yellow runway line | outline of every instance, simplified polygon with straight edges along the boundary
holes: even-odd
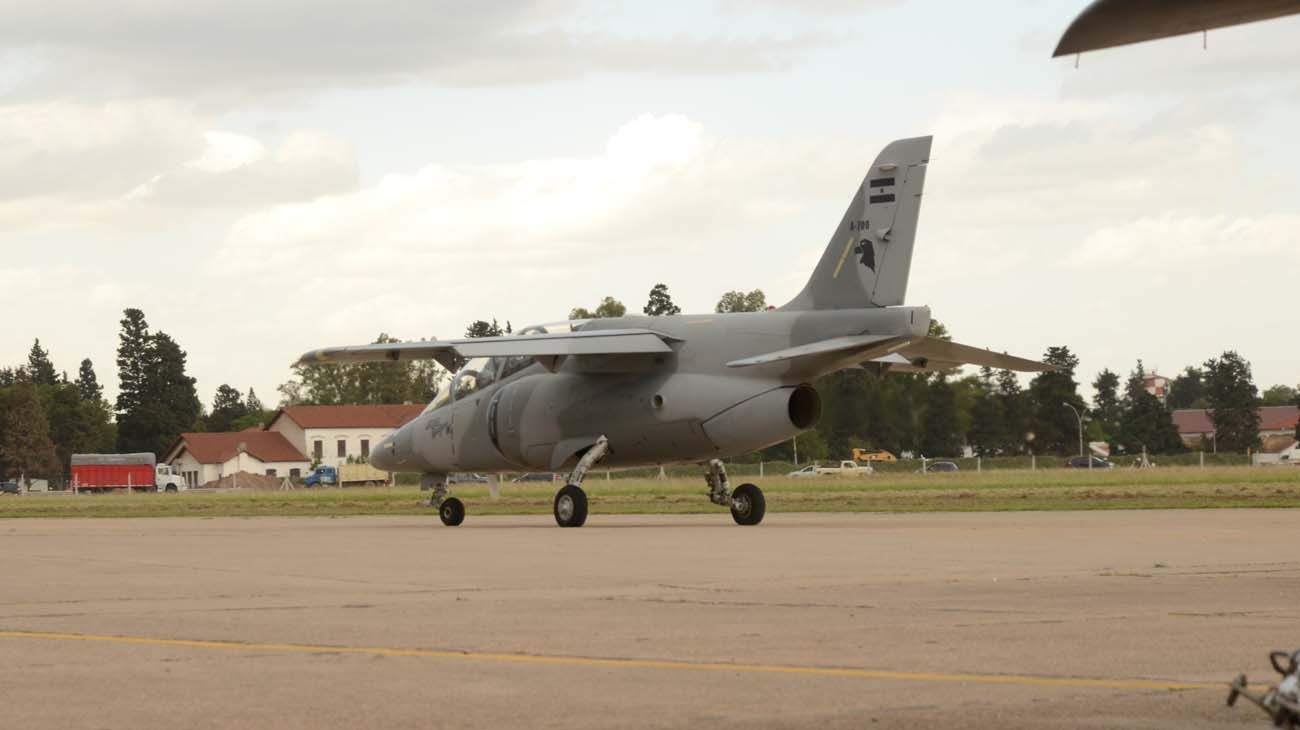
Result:
[[[0,631],[0,638],[65,641],[223,650],[324,654],[344,654],[465,660],[469,661],[596,668],[705,671],[759,674],[771,674],[925,682],[949,682],[1051,687],[1173,690],[1222,689],[1223,684],[1152,679],[1086,678],[1031,675],[911,672],[830,667],[612,658],[593,658],[573,656],[372,647],[353,647],[301,644],[196,640],[28,631]]]

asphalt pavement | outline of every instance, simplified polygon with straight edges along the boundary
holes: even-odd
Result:
[[[6,726],[27,728],[784,727],[1266,727],[1253,707],[1224,708],[1225,683],[1241,671],[1265,681],[1268,650],[1296,648],[1300,562],[1291,546],[1300,513],[1286,510],[923,514],[771,514],[761,527],[738,527],[726,515],[592,516],[584,529],[560,530],[549,517],[475,517],[453,530],[428,517],[0,520],[0,674]]]

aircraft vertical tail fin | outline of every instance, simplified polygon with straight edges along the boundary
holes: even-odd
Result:
[[[932,137],[926,136],[893,141],[880,152],[858,188],[846,212],[805,288],[781,309],[798,310],[880,307],[903,304],[906,291],[926,169],[929,161]]]

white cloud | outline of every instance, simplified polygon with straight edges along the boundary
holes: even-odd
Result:
[[[346,142],[323,132],[301,129],[290,134],[272,154],[261,141],[245,135],[216,131],[204,132],[206,147],[198,157],[157,175],[128,194],[130,200],[143,203],[191,207],[274,204],[278,202],[302,200],[352,190],[358,182],[359,172],[353,149]]]
[[[151,0],[107,5],[54,0],[23,0],[7,5],[0,43],[40,58],[28,71],[24,93],[38,95],[73,91],[85,95],[159,95],[201,99],[213,105],[238,104],[255,97],[331,88],[385,85],[419,79],[457,86],[516,85],[609,72],[651,75],[750,72],[781,67],[788,58],[825,42],[811,36],[738,38],[715,35],[618,35],[583,23],[587,16],[603,10],[599,4],[554,0],[501,0],[485,3],[433,0],[426,2],[376,2],[361,6],[340,0],[324,2],[230,3],[217,0],[192,0],[183,4]]]
[[[65,100],[0,106],[0,236],[13,231],[110,226],[116,228],[151,228],[161,224],[159,207],[206,207],[226,205],[261,205],[309,198],[355,188],[359,175],[352,147],[336,137],[310,129],[292,132],[271,152],[260,139],[217,129],[209,129],[190,106],[167,100],[144,99],[87,104]]]
[[[1157,218],[1145,217],[1119,225],[1101,228],[1090,234],[1068,260],[1071,265],[1081,269],[1117,266],[1135,266],[1164,270],[1177,270],[1187,267],[1222,266],[1220,262],[1246,259],[1261,264],[1271,258],[1276,265],[1300,264],[1300,246],[1296,245],[1300,230],[1300,216],[1271,215],[1260,218],[1231,218],[1223,215],[1210,217],[1165,215]]]

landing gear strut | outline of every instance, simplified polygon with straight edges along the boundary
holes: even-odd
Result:
[[[457,526],[463,523],[466,512],[463,502],[457,498],[447,496],[448,491],[446,475],[427,474],[422,479],[421,490],[432,490],[428,505],[437,509],[441,520],[445,526]]]
[[[588,501],[585,493],[581,488],[581,484],[590,468],[608,453],[608,439],[602,435],[591,448],[585,452],[566,481],[566,485],[556,493],[553,510],[557,524],[561,527],[579,527],[584,524],[588,513]]]
[[[714,459],[708,462],[705,478],[709,488],[709,498],[712,503],[729,507],[734,520],[738,525],[758,525],[765,515],[765,499],[763,493],[759,487],[751,483],[742,484],[733,491],[729,490],[729,481],[722,460]]]

